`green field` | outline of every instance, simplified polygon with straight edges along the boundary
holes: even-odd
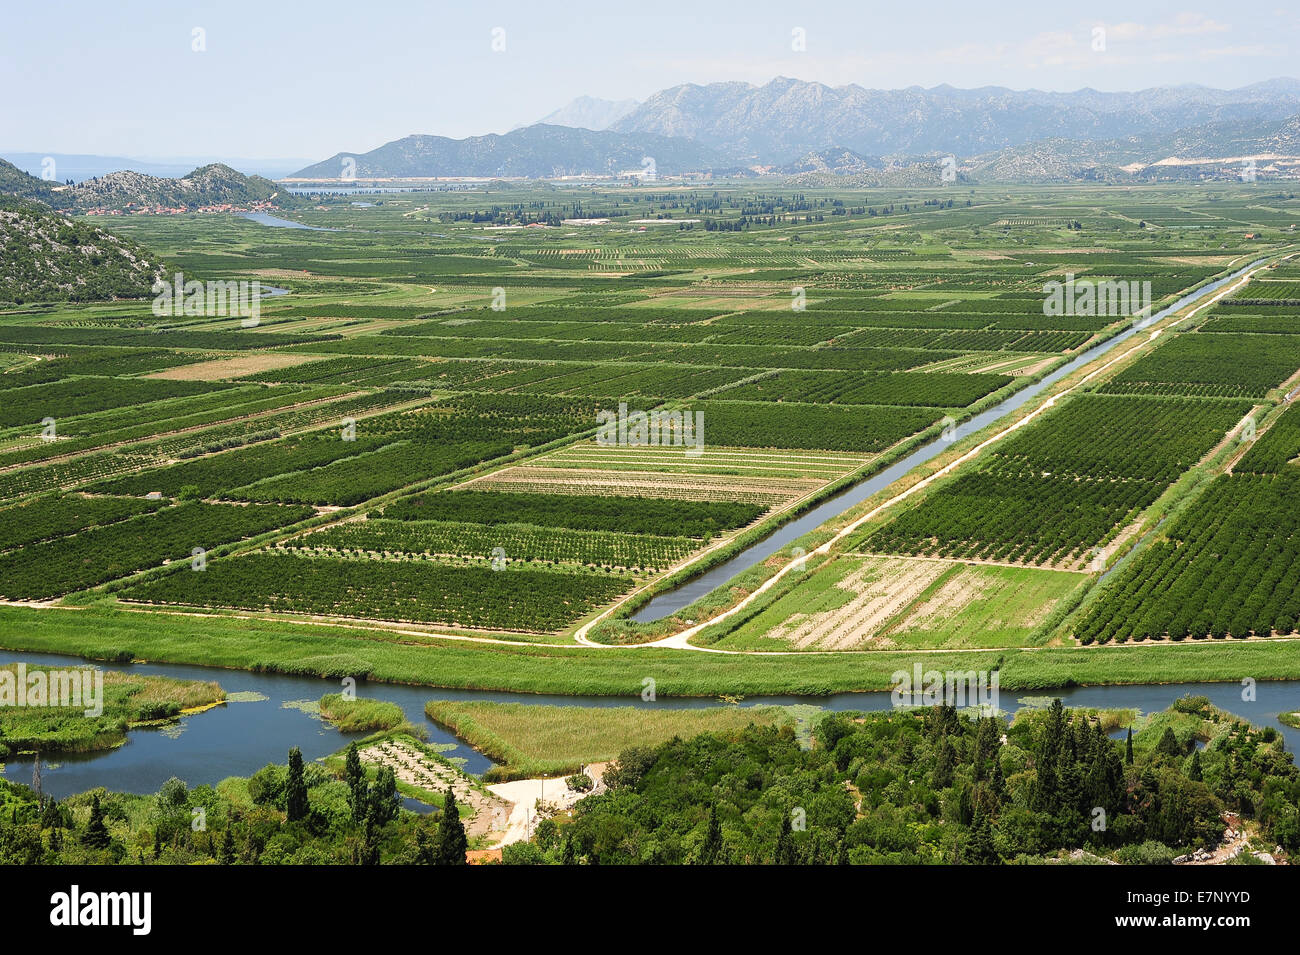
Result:
[[[844,556],[830,563],[712,646],[731,649],[824,651],[833,650],[954,649],[1024,646],[1060,600],[1083,584],[1084,575],[1050,570],[937,560]]]
[[[674,738],[687,738],[703,733],[729,733],[752,725],[768,726],[790,724],[791,718],[778,707],[718,707],[703,709],[672,709],[567,707],[470,701],[432,701],[426,704],[426,715],[502,765],[490,771],[491,778],[502,779],[566,775],[578,772],[588,764],[617,759],[620,754],[633,747],[652,747]]]

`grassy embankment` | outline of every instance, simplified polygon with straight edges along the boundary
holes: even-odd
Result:
[[[989,670],[1000,667],[1002,689],[1020,691],[1089,684],[1300,679],[1300,648],[1291,640],[1188,641],[1178,644],[958,652],[878,651],[788,655],[730,655],[656,648],[618,649],[496,644],[406,637],[360,628],[303,625],[265,619],[126,612],[101,606],[77,611],[0,606],[0,642],[5,649],[72,654],[99,660],[144,660],[335,678],[344,676],[438,687],[605,696],[640,695],[644,677],[654,677],[658,695],[710,697],[722,694],[822,694],[889,689],[893,673],[920,661],[928,670]]]
[[[654,746],[676,737],[688,738],[706,732],[729,732],[753,724],[770,725],[793,721],[780,707],[720,707],[705,709],[650,709],[627,707],[577,707],[467,701],[432,701],[426,705],[426,715],[455,732],[457,736],[502,765],[489,770],[485,778],[498,780],[574,774],[587,764],[612,760],[629,747]]]

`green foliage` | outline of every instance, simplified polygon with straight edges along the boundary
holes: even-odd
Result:
[[[442,809],[439,814],[437,845],[434,864],[443,865],[466,865],[467,840],[463,824],[460,819],[454,794],[449,786],[445,793]]]
[[[1300,468],[1273,475],[1232,474],[1218,477],[1167,531],[1166,539],[1154,542],[1119,572],[1114,583],[1077,623],[1076,634],[1086,643],[1114,640],[1238,636],[1294,633],[1300,616],[1300,513],[1293,504],[1300,489]]]
[[[288,769],[285,790],[286,817],[289,822],[301,821],[306,815],[308,807],[306,785],[304,780],[303,761],[301,752],[296,746],[289,750]]]
[[[628,589],[627,581],[590,574],[560,574],[528,569],[446,566],[425,561],[395,562],[304,558],[283,554],[260,553],[213,562],[206,573],[179,572],[137,584],[124,592],[131,599],[157,603],[259,609],[311,613],[328,612],[348,616],[420,621],[513,630],[554,631]]]
[[[138,571],[185,558],[186,574],[203,578],[203,573],[189,571],[189,560],[196,545],[208,549],[300,520],[312,513],[308,508],[267,505],[236,506],[198,502],[188,502],[104,526],[90,528],[81,533],[36,544],[0,556],[0,594],[13,599],[48,598],[83,589]]]
[[[701,539],[752,522],[764,511],[760,505],[737,502],[691,501],[600,495],[457,491],[404,499],[386,507],[384,518],[404,520],[462,521],[493,525],[518,523],[538,526],[663,536],[679,535]]]

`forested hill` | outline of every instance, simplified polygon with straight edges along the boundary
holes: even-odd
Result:
[[[33,176],[0,158],[0,195],[40,201],[54,208],[69,208],[72,202],[70,186],[62,186],[58,183],[49,182]]]
[[[150,254],[135,244],[84,221],[76,221],[35,201],[0,196],[0,306],[55,300],[91,301],[111,298],[148,296],[161,266]]]

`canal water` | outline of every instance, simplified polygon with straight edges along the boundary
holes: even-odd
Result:
[[[881,471],[818,505],[747,547],[725,562],[656,596],[632,614],[631,619],[640,622],[653,622],[672,615],[727,582],[736,575],[762,562],[802,536],[879,492],[904,476],[913,469],[946,451],[953,442],[979,431],[1006,417],[1047,388],[1173,313],[1209,296],[1256,265],[1258,260],[1179,299],[1159,312],[1139,319],[1119,334],[1085,351],[1042,379],[1018,391],[1000,403],[962,423],[952,430],[948,438],[940,437],[920,447]]]

